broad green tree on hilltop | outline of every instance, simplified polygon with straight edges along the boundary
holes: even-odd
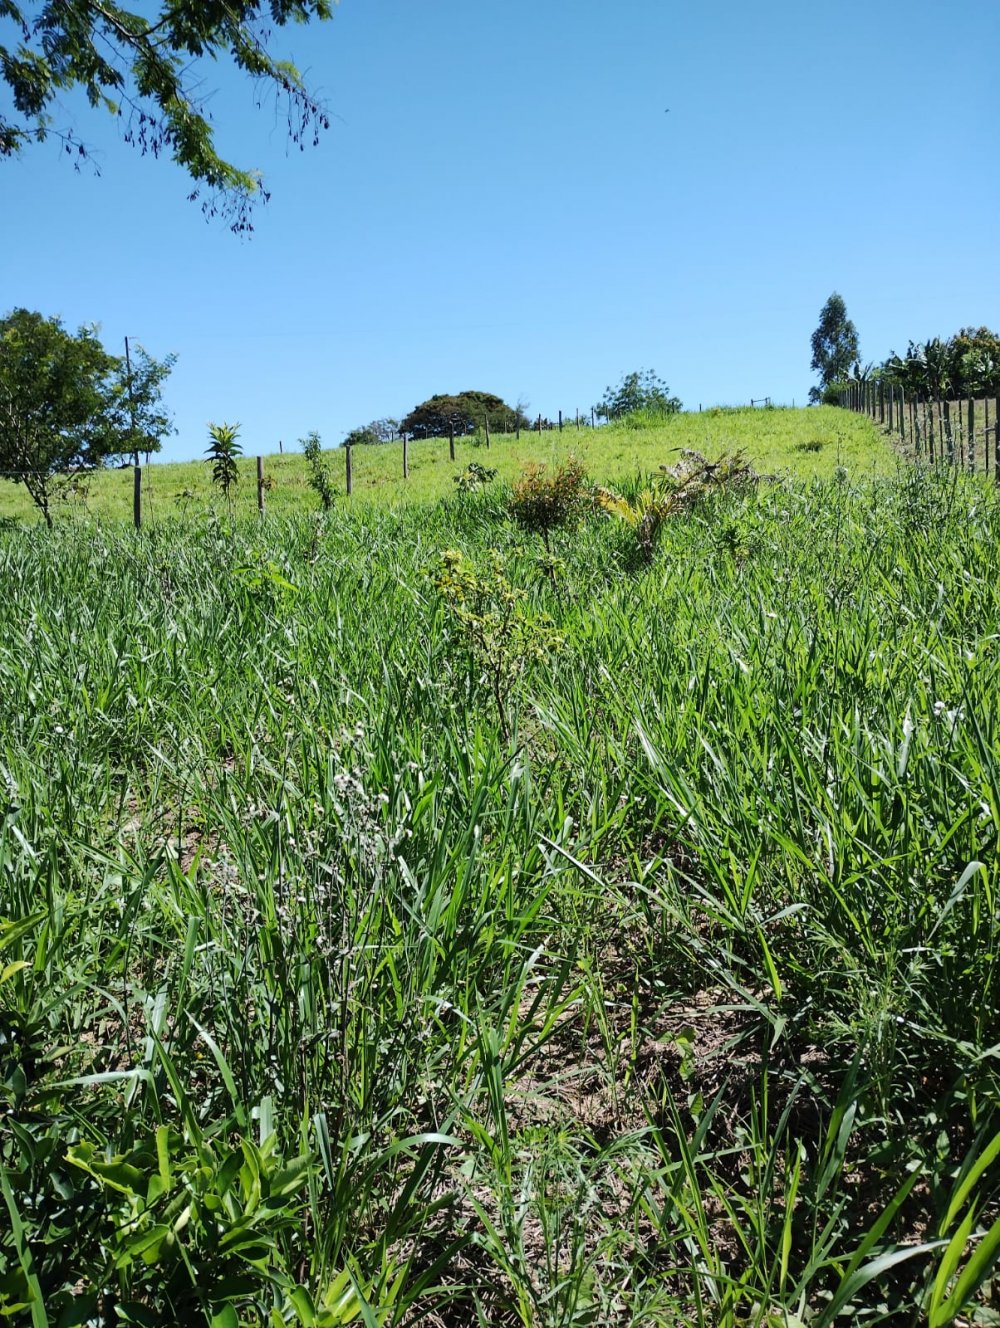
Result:
[[[251,203],[267,197],[258,173],[228,161],[217,151],[208,107],[213,87],[205,80],[209,63],[226,58],[262,90],[285,100],[291,137],[298,145],[328,126],[328,117],[294,65],[273,55],[268,48],[268,27],[330,19],[336,0],[266,0],[262,3],[228,0],[161,0],[160,5],[126,8],[111,0],[0,0],[0,83],[6,83],[13,109],[0,109],[0,160],[52,135],[59,138],[73,158],[88,157],[88,147],[71,126],[56,123],[55,112],[65,94],[80,89],[93,108],[102,107],[119,120],[125,140],[145,154],[169,153],[195,180],[194,199],[204,187],[210,192],[203,202],[206,212],[224,211],[236,232],[250,229]]]
[[[467,391],[456,394],[437,394],[415,407],[399,424],[399,431],[420,437],[446,436],[452,427],[456,433],[462,434],[482,428],[486,419],[493,433],[529,427],[529,422],[520,404],[515,407],[508,406],[499,396],[481,391]]]
[[[118,456],[159,450],[162,437],[171,431],[171,420],[161,404],[160,389],[174,362],[173,355],[159,363],[139,348],[130,371],[124,358],[112,355],[103,347],[94,328],[84,327],[74,334],[67,331],[59,319],[18,308],[0,320],[0,471],[24,486],[51,527],[51,501],[60,481],[72,471],[93,469]]]
[[[820,375],[819,385],[810,388],[809,399],[813,403],[821,401],[825,390],[832,384],[846,380],[851,375],[852,366],[859,360],[858,335],[854,324],[847,316],[846,306],[842,296],[835,292],[829,296],[821,311],[819,323],[811,338],[812,359],[810,367]]]

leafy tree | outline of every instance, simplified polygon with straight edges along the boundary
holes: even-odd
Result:
[[[399,421],[391,417],[382,417],[371,422],[367,427],[376,437],[378,441],[383,443],[393,441],[399,432]]]
[[[24,484],[48,524],[52,525],[50,505],[60,480],[74,470],[93,468],[126,453],[159,451],[162,437],[171,430],[170,418],[160,403],[160,389],[174,362],[173,355],[160,363],[139,349],[130,376],[124,359],[106,351],[93,328],[81,328],[75,335],[65,330],[60,320],[17,308],[0,321],[0,468]]]
[[[810,389],[810,402],[822,401],[824,390],[832,384],[849,379],[852,367],[859,358],[857,331],[853,323],[847,317],[845,301],[835,292],[829,296],[821,311],[819,324],[811,337],[812,358],[810,367],[820,374],[820,384]]]
[[[343,446],[348,447],[363,445],[377,445],[382,441],[377,432],[374,425],[367,425],[354,428],[347,435],[344,440]]]
[[[125,140],[145,154],[167,151],[193,177],[196,186],[210,189],[205,211],[225,210],[233,219],[233,230],[248,230],[251,202],[267,196],[257,173],[232,164],[217,153],[207,108],[212,90],[205,80],[207,63],[225,57],[258,84],[286,101],[291,138],[299,144],[328,126],[327,114],[305,86],[296,66],[269,53],[267,26],[330,18],[335,0],[271,0],[253,4],[242,0],[163,0],[153,14],[125,8],[111,0],[0,0],[0,18],[10,20],[18,33],[17,45],[0,45],[0,80],[8,86],[14,113],[0,114],[0,158],[19,153],[26,145],[56,134],[74,157],[88,157],[88,150],[71,128],[56,128],[52,114],[59,98],[74,89],[83,89],[92,107],[103,107],[121,120]]]
[[[240,425],[219,424],[209,424],[210,445],[207,451],[207,460],[212,466],[212,480],[221,490],[227,502],[231,505],[232,499],[231,494],[239,479],[237,458],[242,455],[242,448],[237,439]]]
[[[447,435],[452,427],[460,434],[471,432],[482,427],[487,418],[493,434],[518,428],[529,428],[530,424],[521,407],[510,407],[498,396],[480,391],[468,391],[457,394],[438,394],[417,406],[399,424],[399,431],[423,437],[438,437]]]
[[[949,340],[949,356],[952,366],[953,380],[957,389],[957,395],[964,397],[1000,392],[1000,338],[986,326],[977,328],[967,327],[962,329]]]
[[[651,370],[639,370],[623,375],[617,387],[607,386],[603,400],[596,405],[597,412],[609,420],[640,411],[662,414],[672,414],[680,411],[682,404],[678,398],[670,395],[668,386]]]
[[[364,426],[360,426],[352,430],[345,439],[344,445],[372,445],[390,442],[396,437],[399,432],[400,426],[399,421],[390,417],[383,417],[372,421]]]
[[[128,446],[121,451],[133,455],[137,465],[139,453],[149,454],[160,450],[162,437],[171,430],[169,417],[164,413],[160,400],[161,387],[176,362],[176,355],[170,354],[161,362],[148,355],[142,346],[137,344],[132,350],[131,365],[123,358],[118,357],[119,393],[124,385],[125,398],[120,407],[128,413]]]

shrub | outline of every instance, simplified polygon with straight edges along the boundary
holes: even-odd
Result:
[[[498,472],[495,468],[486,467],[477,462],[471,462],[462,473],[454,477],[454,482],[462,493],[474,492],[484,485],[493,481],[496,477]]]
[[[440,566],[434,584],[475,668],[488,682],[503,740],[510,741],[509,707],[512,696],[526,669],[560,647],[563,639],[546,615],[530,616],[523,611],[526,592],[512,585],[506,575],[502,554],[492,549],[486,567],[478,567],[469,561],[459,549],[448,549],[440,555]]]
[[[304,439],[300,440],[308,467],[308,484],[318,494],[323,511],[329,511],[333,506],[335,496],[328,468],[323,458],[320,435],[315,431],[311,431]]]
[[[552,531],[576,524],[586,508],[587,494],[584,468],[575,458],[571,457],[561,466],[550,474],[544,465],[533,463],[524,469],[514,487],[511,503],[511,512],[516,522],[528,532],[540,535],[547,551],[550,552],[550,538]]]

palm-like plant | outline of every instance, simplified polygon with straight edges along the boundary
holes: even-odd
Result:
[[[242,455],[242,448],[237,441],[240,425],[218,424],[209,424],[210,444],[207,450],[207,459],[212,465],[212,480],[222,491],[227,503],[231,504],[231,493],[239,478],[237,458]]]

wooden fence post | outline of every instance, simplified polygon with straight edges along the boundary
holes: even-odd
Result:
[[[449,453],[451,461],[455,461],[455,443],[454,424],[452,421],[449,426]]]
[[[558,415],[558,424],[559,432],[563,432],[563,413],[560,408]]]
[[[594,428],[596,427],[595,410],[592,406],[591,411],[591,427]]]
[[[490,447],[490,431],[488,415],[484,415],[485,439],[485,445],[488,450]]]
[[[537,418],[537,432],[540,434],[542,430],[542,418],[540,413]]]
[[[256,458],[257,505],[259,514],[263,516],[265,512],[265,497],[263,461],[263,456],[259,455]]]
[[[403,476],[404,480],[408,479],[409,472],[408,457],[408,439],[405,430],[402,435],[402,456]]]
[[[140,530],[142,522],[141,503],[142,479],[142,471],[140,465],[135,465],[133,469],[134,473],[133,480],[133,514],[134,526],[136,530]]]
[[[994,456],[995,474],[996,482],[1000,485],[1000,395],[994,400],[995,430],[995,439]]]
[[[967,409],[968,451],[969,467],[970,471],[975,471],[975,399],[970,397]]]
[[[990,471],[989,458],[989,399],[984,396],[984,427],[983,431],[984,445],[984,474],[988,476]]]
[[[346,465],[346,492],[349,497],[353,491],[352,445],[348,444],[346,448],[346,455],[345,459]]]
[[[933,401],[928,401],[925,405],[925,424],[927,428],[929,448],[929,459],[932,464],[938,459],[935,444],[934,411],[933,406]]]

